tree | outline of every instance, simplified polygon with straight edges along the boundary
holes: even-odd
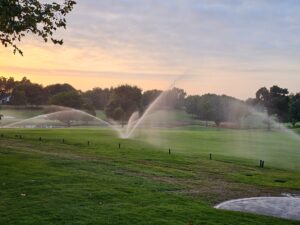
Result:
[[[86,112],[94,116],[96,116],[96,112],[94,107],[92,103],[86,99],[83,99],[82,109]]]
[[[265,104],[266,106],[270,98],[270,94],[268,89],[265,87],[263,87],[259,89],[256,93],[256,99]]]
[[[171,101],[172,104],[175,109],[182,109],[184,105],[186,94],[186,92],[182,89],[180,89],[175,87],[171,89],[168,94],[169,95],[168,100]]]
[[[60,93],[65,92],[76,91],[76,89],[72,86],[69,84],[66,83],[62,84],[54,84],[46,86],[45,89],[49,96],[50,97]]]
[[[11,100],[11,104],[16,105],[26,105],[27,103],[27,99],[25,93],[25,91],[21,90],[17,90],[17,89],[13,91]]]
[[[162,92],[161,90],[153,89],[154,90],[149,90],[144,92],[142,96],[142,105],[144,111]]]
[[[281,88],[276,85],[274,85],[268,91],[268,89],[264,87],[259,89],[256,93],[257,104],[261,104],[262,105],[266,108],[268,115],[276,115],[279,119],[281,122],[287,121],[288,117],[288,106],[289,102],[288,91],[286,88]]]
[[[108,102],[111,91],[111,90],[107,88],[103,89],[99,88],[94,88],[94,89],[87,91],[84,94],[83,92],[83,97],[88,100],[92,104],[94,108],[102,110],[104,109]]]
[[[196,95],[194,96],[188,96],[185,100],[185,109],[187,113],[194,115],[199,119],[206,121],[206,127],[209,121],[214,121],[217,127],[224,121],[233,122],[237,122],[243,117],[249,114],[248,106],[243,102],[230,96],[222,95],[221,96],[213,94],[206,94],[201,96]]]
[[[211,113],[210,114],[210,119],[214,121],[216,125],[216,126],[220,126],[221,122],[226,121],[224,106],[225,105],[224,102],[221,97],[214,94],[213,93],[210,97],[209,108],[207,109],[209,109]]]
[[[271,114],[273,114],[277,115],[280,121],[283,122],[287,122],[288,120],[288,114],[289,102],[289,98],[288,93],[289,95],[288,89],[284,88],[281,88],[275,85],[270,88],[270,108]]]
[[[27,85],[24,85],[25,89],[25,94],[27,99],[27,103],[28,103],[31,105],[40,105],[46,103],[47,99],[47,97],[45,94],[45,92],[42,86],[38,84],[31,84]]]
[[[64,106],[78,109],[82,108],[83,102],[82,96],[76,91],[70,91],[68,92],[62,92],[57,94],[53,96],[49,99],[49,103],[55,105]]]
[[[222,96],[218,96],[214,94],[204,94],[206,95],[198,96],[190,96],[186,98],[185,102],[186,112],[198,116],[196,117],[200,119],[206,121],[206,127],[207,125],[207,121],[213,121],[215,122],[217,126],[219,126],[221,122],[225,120],[224,108],[222,102],[223,99]]]
[[[186,112],[193,115],[197,117],[199,117],[199,102],[201,97],[197,95],[193,95],[195,96],[188,96],[185,100],[185,108]]]
[[[195,116],[199,119],[207,121],[206,122],[206,126],[208,125],[208,121],[214,119],[213,114],[214,116],[213,107],[214,102],[212,101],[214,97],[214,95],[210,94],[206,94],[202,96],[195,95],[193,96],[188,96],[185,100],[185,108],[186,112]]]
[[[214,97],[213,96],[212,94],[208,94],[201,96],[201,99],[199,101],[197,105],[198,107],[198,114],[199,118],[200,118],[206,121],[206,127],[208,126],[208,122],[209,120],[213,120],[213,102],[210,100]]]
[[[296,123],[300,121],[300,93],[295,94],[297,95],[293,95],[290,97],[289,110],[289,119],[293,126],[294,128],[296,125]]]
[[[109,101],[106,107],[105,108],[105,112],[107,116],[115,120],[121,120],[122,124],[129,119],[132,114],[136,111],[140,111],[141,109],[141,100],[142,96],[141,89],[135,86],[123,85],[113,89],[113,90],[110,96]]]
[[[55,31],[60,28],[66,28],[66,16],[73,8],[76,3],[74,0],[65,0],[61,5],[55,2],[51,3],[43,3],[38,0],[0,0],[0,41],[5,47],[12,46],[14,53],[18,52],[23,56],[23,52],[18,48],[17,44],[26,34],[31,33],[40,37],[46,42],[50,39],[55,44],[63,44],[63,40],[52,38]]]
[[[27,81],[23,80],[25,82],[19,82],[12,92],[12,104],[17,105],[21,104],[38,105],[45,104],[47,100],[47,97],[43,88],[41,85],[32,83]]]
[[[3,97],[8,94],[12,94],[11,93],[13,90],[16,84],[16,82],[13,77],[6,78],[2,76],[1,78],[0,76],[0,97]]]

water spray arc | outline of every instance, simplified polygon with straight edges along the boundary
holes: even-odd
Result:
[[[30,118],[15,122],[10,123],[6,125],[1,126],[1,128],[41,128],[45,127],[48,128],[52,126],[53,121],[60,121],[64,120],[66,121],[87,120],[98,122],[98,125],[103,126],[109,127],[117,132],[118,136],[125,139],[131,138],[136,130],[156,107],[161,101],[161,99],[165,96],[168,91],[164,91],[150,104],[140,117],[138,112],[134,112],[130,117],[126,125],[123,127],[118,123],[114,121],[108,121],[101,119],[86,112],[79,110],[66,107],[58,107],[57,109],[58,111],[40,115]]]
[[[79,110],[71,108],[58,106],[51,106],[53,107],[57,107],[57,111],[45,114],[40,115],[30,118],[8,124],[1,127],[2,128],[19,128],[17,127],[26,128],[35,128],[44,127],[48,128],[55,127],[59,127],[54,125],[49,125],[55,123],[52,121],[62,121],[66,122],[67,126],[70,126],[71,121],[90,120],[99,123],[96,125],[109,127],[115,131],[119,137],[125,139],[133,137],[135,132],[151,114],[155,112],[160,106],[160,105],[170,90],[174,85],[173,83],[167,90],[163,92],[149,105],[141,116],[139,116],[139,112],[134,112],[130,117],[126,125],[122,127],[117,121],[108,121],[101,119],[86,112]]]

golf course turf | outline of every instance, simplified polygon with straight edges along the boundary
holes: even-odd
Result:
[[[215,128],[166,130],[161,134],[164,140],[161,146],[147,143],[142,140],[119,139],[113,131],[108,129],[1,129],[0,143],[0,224],[190,224],[257,224],[299,224],[300,222],[250,214],[213,209],[214,205],[226,200],[245,197],[266,196],[277,196],[283,193],[298,194],[300,185],[299,171],[292,160],[291,165],[289,159],[299,160],[298,148],[286,153],[278,167],[276,159],[270,158],[270,164],[263,169],[258,167],[258,162],[255,157],[245,157],[228,149],[231,136],[227,133],[240,131],[216,130]],[[273,142],[269,141],[270,146],[257,145],[259,149],[273,150]],[[238,143],[235,134],[235,143],[242,145],[245,135],[241,135]],[[167,146],[172,143],[170,155]],[[208,157],[211,151],[213,155],[211,161]],[[209,143],[209,138],[214,140]],[[294,154],[293,158],[288,154]]]

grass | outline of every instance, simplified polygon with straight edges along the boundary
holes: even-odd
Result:
[[[100,118],[101,119],[107,119],[107,118],[104,111],[102,110],[96,110],[96,117]]]
[[[230,161],[245,159],[249,162],[258,164],[260,159],[265,160],[266,166],[286,169],[299,170],[300,172],[300,156],[299,151],[300,137],[295,134],[291,134],[290,131],[281,131],[247,130],[213,128],[209,128],[193,126],[189,128],[177,129],[158,130],[154,132],[150,132],[149,130],[141,135],[141,139],[147,139],[153,144],[157,143],[165,148],[171,148],[174,152],[189,155],[193,155],[208,156],[211,152],[216,157],[220,156],[225,159],[226,157]]]
[[[0,114],[4,115],[5,116],[15,117],[13,118],[17,119],[24,119],[33,117],[42,114],[42,109],[34,109],[36,110],[30,109],[21,109],[19,110],[7,108],[0,108]]]
[[[300,133],[300,127],[296,128],[293,130],[298,133]]]
[[[19,107],[9,106],[3,105],[5,106],[0,106],[0,114],[5,116],[3,117],[5,118],[1,118],[0,122],[0,126],[2,126],[22,120],[37,116],[43,114],[43,110],[42,107],[34,108]]]
[[[233,198],[256,196],[277,195],[284,192],[293,193],[299,192],[300,183],[299,178],[299,171],[290,169],[268,168],[260,169],[250,160],[219,154],[213,160],[209,160],[205,152],[199,153],[184,151],[179,152],[175,150],[169,155],[166,148],[157,147],[138,140],[120,140],[111,130],[103,129],[60,129],[38,130],[5,129],[0,131],[4,135],[0,140],[0,224],[134,224],[188,224],[190,220],[195,224],[300,224],[298,222],[251,214],[216,210],[211,206],[222,201]],[[196,137],[202,132],[198,130],[176,131],[183,132],[185,143],[191,145],[195,137],[187,138],[194,132]],[[222,141],[226,144],[226,130]],[[278,182],[274,180],[284,180],[287,182]],[[15,136],[22,135],[22,139]],[[213,145],[212,141],[206,145]],[[121,149],[117,148],[120,142]]]

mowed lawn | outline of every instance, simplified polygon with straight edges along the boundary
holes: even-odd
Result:
[[[1,109],[0,107],[0,113],[5,116],[13,117],[17,119],[25,119],[40,115],[43,112],[42,109],[22,109],[18,110],[12,107],[3,107],[3,105]]]
[[[224,160],[228,157],[229,162],[237,158],[237,161],[245,160],[254,164],[259,164],[259,160],[264,160],[267,167],[272,167],[296,170],[300,171],[300,140],[299,129],[291,130],[273,130],[271,131],[259,129],[240,130],[238,129],[210,128],[196,126],[192,126],[188,128],[174,129],[168,129],[164,130],[158,129],[154,131],[143,131],[139,136],[141,140],[144,139],[155,145],[158,145],[166,149],[171,148],[172,152],[181,153],[186,155],[203,156],[207,156],[211,153],[214,158],[219,157]]]
[[[230,154],[226,154],[227,131],[223,131],[225,138],[208,141],[202,138],[202,148],[198,142],[192,143],[207,131],[210,137],[209,131],[193,130],[174,130],[164,136],[173,137],[172,142],[181,143],[181,146],[172,147],[170,155],[166,144],[161,147],[152,145],[140,140],[123,140],[118,138],[114,132],[108,129],[71,129],[28,130],[15,129],[1,129],[0,142],[0,224],[144,224],[202,224],[270,224],[274,225],[291,224],[300,224],[298,222],[251,214],[225,211],[213,209],[213,205],[225,200],[243,197],[277,195],[284,193],[298,194],[300,185],[299,171],[291,168],[280,169],[276,167],[268,166],[264,169],[260,169],[255,161],[249,160]],[[208,153],[211,149],[215,150],[212,160],[209,160]]]

